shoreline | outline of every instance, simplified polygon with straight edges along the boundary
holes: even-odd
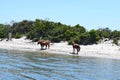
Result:
[[[37,42],[33,42],[30,40],[24,38],[26,37],[23,37],[19,39],[12,39],[12,41],[5,41],[7,40],[0,41],[0,49],[20,51],[29,52],[42,52],[56,54],[60,54],[80,56],[87,57],[103,58],[119,59],[120,59],[120,47],[112,44],[112,43],[109,42],[96,44],[92,45],[80,45],[81,49],[78,55],[76,54],[72,54],[73,50],[72,45],[67,45],[67,42],[55,43],[54,43],[50,45],[50,49],[44,50],[39,49],[41,48],[40,45],[37,45]]]

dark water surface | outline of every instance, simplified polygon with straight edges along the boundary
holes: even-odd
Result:
[[[91,58],[75,56],[60,55],[54,54],[40,53],[22,52],[16,51],[12,51],[0,50],[0,80],[120,80],[120,60],[111,59],[97,58]]]

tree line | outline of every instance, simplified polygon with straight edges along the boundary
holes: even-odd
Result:
[[[108,28],[100,28],[96,30],[94,29],[87,31],[84,26],[82,26],[79,24],[78,24],[74,26],[63,24],[59,22],[56,22],[39,19],[34,20],[36,21],[32,21],[24,20],[20,22],[14,22],[13,25],[7,24],[9,25],[1,24],[0,25],[0,38],[4,38],[3,39],[8,37],[8,33],[12,32],[12,37],[15,38],[19,38],[23,36],[27,36],[28,39],[30,39],[35,42],[36,41],[38,41],[40,39],[48,39],[52,41],[50,42],[54,42],[67,41],[69,42],[69,44],[73,41],[77,42],[76,43],[84,45],[93,44],[97,43],[98,41],[104,38],[112,39],[115,44],[118,44],[118,40],[120,39],[120,31],[116,30],[113,30],[113,31],[107,27]]]

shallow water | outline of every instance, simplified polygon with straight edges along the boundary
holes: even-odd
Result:
[[[91,58],[85,57],[61,55],[44,53],[36,53],[26,52],[12,51],[0,50],[0,80],[120,80],[120,60],[111,59],[97,58]]]

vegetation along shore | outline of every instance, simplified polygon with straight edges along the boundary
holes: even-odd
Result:
[[[11,25],[7,24],[8,25],[2,24],[0,24],[0,36],[1,40],[0,44],[1,46],[0,48],[3,49],[21,50],[36,51],[40,51],[40,45],[37,45],[37,41],[41,39],[47,39],[51,41],[50,49],[43,51],[50,52],[66,54],[70,54],[73,50],[72,46],[68,44],[72,44],[73,41],[79,44],[81,48],[79,54],[77,55],[84,56],[92,56],[96,57],[100,56],[109,57],[115,57],[120,58],[120,52],[119,43],[120,35],[120,31],[115,30],[111,30],[108,28],[100,28],[96,30],[95,29],[89,30],[89,31],[85,29],[85,27],[78,24],[74,26],[72,26],[60,23],[61,22],[45,21],[47,20],[35,19],[37,20],[33,21],[24,20],[20,22],[15,22]],[[12,39],[11,41],[7,41],[8,39],[8,34],[11,33],[12,35]],[[26,37],[23,37],[24,36]]]

